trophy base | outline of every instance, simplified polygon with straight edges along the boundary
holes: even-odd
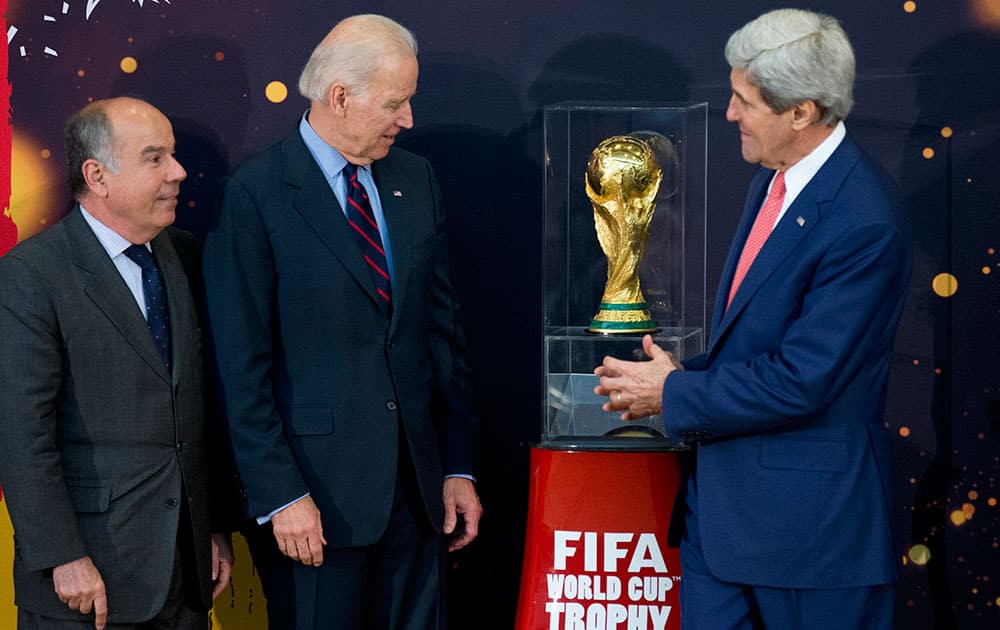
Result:
[[[652,333],[657,331],[657,324],[652,318],[646,302],[632,303],[611,303],[601,302],[598,313],[593,318],[586,332],[600,334],[629,334]]]

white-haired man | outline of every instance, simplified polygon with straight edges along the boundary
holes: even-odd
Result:
[[[204,259],[209,314],[224,404],[250,514],[261,527],[248,534],[265,590],[271,629],[438,628],[444,624],[440,597],[445,546],[460,548],[475,538],[481,509],[471,477],[474,423],[459,315],[452,288],[445,215],[434,176],[427,161],[392,146],[398,133],[413,126],[411,103],[418,77],[415,39],[405,28],[383,16],[363,15],[341,20],[316,48],[301,75],[299,90],[312,104],[291,135],[242,166],[226,186],[218,226],[209,234]]]
[[[726,47],[732,91],[726,118],[739,126],[743,159],[762,166],[753,181],[720,283],[707,352],[680,365],[647,337],[643,344],[651,362],[633,363],[607,358],[595,371],[602,379],[597,393],[610,397],[606,407],[630,418],[662,411],[668,432],[694,442],[693,462],[675,508],[673,542],[680,538],[683,576],[681,617],[684,628],[892,628],[893,590],[899,554],[894,546],[890,446],[883,422],[889,363],[910,274],[910,246],[889,178],[846,135],[843,121],[851,108],[855,57],[846,35],[835,18],[806,11],[782,9],[762,15],[733,34]]]

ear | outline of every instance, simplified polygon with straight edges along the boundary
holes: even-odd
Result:
[[[101,197],[107,197],[108,193],[108,187],[106,179],[108,172],[103,164],[95,159],[91,158],[84,162],[81,169],[84,180],[91,191],[95,194]]]
[[[810,126],[819,120],[820,116],[820,112],[819,108],[813,100],[809,99],[795,106],[792,110],[792,126],[795,131],[800,131]]]
[[[340,83],[333,83],[328,92],[328,103],[335,115],[343,115],[347,107],[348,92],[346,86]]]

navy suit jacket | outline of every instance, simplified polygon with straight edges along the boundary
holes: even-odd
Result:
[[[664,384],[663,410],[668,433],[697,441],[695,471],[697,520],[706,563],[715,576],[726,581],[785,588],[834,588],[886,583],[896,579],[899,552],[894,548],[891,445],[883,421],[888,375],[895,334],[909,281],[911,260],[909,240],[897,204],[891,179],[847,137],[789,207],[754,262],[727,310],[726,299],[739,256],[774,171],[762,170],[754,177],[720,283],[707,353],[685,362],[685,370],[671,373]]]
[[[386,527],[395,487],[400,447],[408,451],[430,522],[440,529],[443,517],[442,488],[444,473],[472,473],[473,425],[463,338],[453,293],[444,210],[431,168],[424,159],[396,148],[372,167],[388,227],[395,265],[391,320],[379,306],[373,280],[335,196],[297,131],[240,167],[225,187],[218,227],[208,235],[204,256],[207,303],[224,407],[250,516],[262,516],[309,492],[320,510],[325,538],[333,548],[373,544]]]

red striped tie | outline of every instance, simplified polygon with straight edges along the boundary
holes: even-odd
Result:
[[[388,313],[391,302],[391,286],[386,256],[379,231],[368,195],[363,185],[358,179],[357,166],[349,163],[343,169],[347,182],[347,215],[349,224],[356,236],[365,261],[372,274],[377,292],[384,301],[382,304]]]
[[[784,172],[778,172],[773,181],[771,189],[764,204],[758,213],[744,246],[737,266],[731,286],[727,303],[727,309],[732,301],[739,287],[775,225],[777,217],[782,207],[786,190],[784,179]]]

